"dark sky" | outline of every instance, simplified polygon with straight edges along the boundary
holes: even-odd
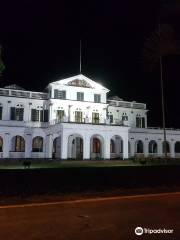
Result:
[[[171,5],[160,13],[160,8],[165,5],[165,1],[161,2],[157,0],[136,1],[132,0],[120,1],[86,1],[53,1],[29,0],[9,1],[7,0],[0,4],[0,43],[3,47],[3,60],[6,66],[0,85],[1,87],[10,84],[15,83],[23,87],[28,90],[41,91],[45,88],[48,83],[62,78],[71,76],[79,73],[79,40],[82,39],[82,73],[98,81],[111,90],[111,95],[115,94],[126,100],[134,100],[147,103],[147,106],[150,111],[148,115],[150,126],[161,126],[161,98],[159,74],[159,67],[149,72],[145,72],[142,62],[142,52],[145,41],[157,27],[158,19],[158,15],[162,17],[162,22],[170,23],[178,37],[179,35],[180,13],[178,4],[171,0]],[[167,127],[173,127],[180,128],[180,110],[179,106],[180,98],[179,89],[180,67],[180,56],[172,56],[164,58],[165,68],[164,75]]]

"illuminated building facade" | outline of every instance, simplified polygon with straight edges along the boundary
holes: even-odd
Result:
[[[116,96],[107,99],[107,94],[109,90],[96,82],[81,74],[72,77],[56,81],[49,84],[44,92],[35,92],[27,91],[15,85],[8,86],[0,89],[0,158],[44,158],[51,159],[55,158],[60,160],[71,159],[82,159],[86,160],[93,159],[126,159],[135,155],[148,156],[163,156],[164,153],[163,132],[160,128],[147,128],[147,113],[146,104],[142,103],[124,101]],[[167,130],[167,151],[169,156],[174,157],[180,156],[180,131],[176,130]]]

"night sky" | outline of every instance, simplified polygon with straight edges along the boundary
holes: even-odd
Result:
[[[63,1],[36,1],[30,0],[8,1],[0,4],[0,43],[3,48],[3,58],[6,68],[0,81],[0,87],[14,83],[28,90],[43,91],[49,82],[79,74],[79,41],[82,40],[82,70],[83,74],[102,84],[111,90],[111,95],[117,95],[125,100],[143,102],[147,103],[147,107],[150,111],[148,114],[149,126],[162,126],[161,122],[161,102],[160,79],[159,66],[147,72],[144,67],[142,54],[145,41],[158,26],[158,17],[161,16],[161,22],[170,24],[174,31],[176,40],[180,39],[180,6],[176,1],[170,0],[171,5],[166,1],[151,0],[143,1],[126,0],[126,1]],[[180,99],[179,89],[180,69],[180,55],[164,57],[163,61],[164,65],[165,102],[166,106],[166,127],[180,128],[180,109],[179,105]]]

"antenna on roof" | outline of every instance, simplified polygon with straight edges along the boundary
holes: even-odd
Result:
[[[82,70],[81,61],[81,38],[80,40],[80,63],[79,67],[80,73],[80,75]]]

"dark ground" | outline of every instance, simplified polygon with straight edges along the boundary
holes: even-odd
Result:
[[[140,188],[175,187],[180,187],[180,166],[128,166],[124,167],[90,167],[86,168],[82,167],[72,168],[46,169],[13,169],[9,170],[5,169],[0,169],[0,197],[7,196],[29,196],[39,194],[66,193],[91,191],[95,192],[111,190],[120,188],[129,189]]]
[[[57,203],[53,205],[50,204],[19,207],[20,206],[10,206],[0,207],[0,239],[13,240],[22,240],[20,239],[33,240],[37,239],[40,240],[85,240],[120,240],[151,239],[160,239],[176,240],[180,239],[180,193],[171,194],[139,196],[100,200],[102,199],[74,202],[75,201]],[[174,230],[174,234],[144,234],[141,236],[135,236],[134,229],[138,226],[153,229],[165,228]]]

